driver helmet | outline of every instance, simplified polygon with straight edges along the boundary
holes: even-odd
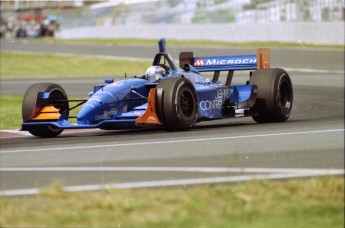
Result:
[[[163,67],[159,66],[151,66],[147,69],[146,74],[147,80],[151,82],[157,81],[164,77],[166,75],[166,71]]]

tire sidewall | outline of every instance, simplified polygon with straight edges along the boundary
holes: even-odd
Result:
[[[22,105],[22,115],[23,121],[28,121],[33,117],[38,114],[38,113],[43,106],[48,105],[51,99],[47,99],[46,103],[42,104],[38,104],[37,97],[38,93],[41,92],[48,92],[52,93],[56,92],[60,93],[63,98],[67,100],[67,96],[64,90],[60,85],[51,83],[36,83],[29,87],[24,96],[23,102]],[[64,105],[66,109],[64,111],[68,110],[68,103],[67,101]]]
[[[159,117],[163,123],[164,127],[168,130],[187,130],[194,126],[197,120],[198,108],[198,101],[196,92],[194,87],[192,83],[188,79],[184,78],[179,78],[168,78],[161,82],[157,87],[163,89],[163,96],[158,99],[158,103]],[[192,99],[193,106],[193,110],[190,116],[186,116],[183,112],[181,107],[180,100],[184,93],[187,93]]]
[[[179,85],[176,90],[176,95],[174,103],[175,108],[175,112],[178,120],[181,125],[185,125],[181,128],[190,128],[195,125],[197,118],[198,111],[197,109],[198,105],[197,96],[193,85],[189,85],[189,83],[185,80],[179,84]],[[192,101],[193,107],[192,114],[191,112],[190,116],[186,116],[183,112],[180,102],[180,100],[184,93],[185,93],[189,96]]]
[[[279,122],[287,120],[291,114],[293,98],[293,90],[291,81],[290,77],[286,71],[282,69],[278,68],[272,68],[266,69],[258,70],[251,75],[250,84],[257,85],[257,98],[256,102],[253,107],[253,110],[257,111],[258,115],[253,116],[253,119],[258,122]],[[289,106],[286,108],[282,106],[281,97],[282,91],[284,96],[289,102]]]
[[[33,117],[34,117],[40,112],[41,108],[47,105],[50,105],[54,99],[60,99],[69,100],[64,90],[60,85],[52,83],[36,83],[29,87],[24,96],[22,107],[22,115],[23,121],[31,121]],[[28,130],[32,135],[40,137],[54,137],[60,134],[64,130],[50,125],[43,125],[36,129]],[[50,92],[49,98],[43,103],[39,103],[37,95],[41,92]],[[67,101],[55,108],[59,108],[62,106],[60,113],[67,112],[67,117],[68,115],[69,105]]]
[[[29,130],[29,131],[32,135],[40,137],[49,138],[54,137],[62,133],[63,129],[56,128],[52,126],[48,125],[44,126],[41,126],[41,128],[36,130]]]

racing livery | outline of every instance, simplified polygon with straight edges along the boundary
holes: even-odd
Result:
[[[24,97],[22,108],[22,130],[28,131],[33,135],[41,137],[53,137],[58,135],[65,129],[98,128],[108,130],[147,127],[162,127],[169,131],[188,130],[198,122],[233,117],[251,116],[257,123],[276,122],[282,122],[288,119],[292,110],[293,94],[292,84],[289,75],[285,70],[278,68],[270,68],[270,50],[266,48],[261,48],[257,50],[256,54],[231,56],[216,56],[194,57],[193,52],[182,52],[179,56],[179,65],[166,51],[164,38],[158,41],[159,51],[154,57],[152,65],[147,70],[145,74],[133,76],[115,82],[111,79],[106,79],[104,84],[96,84],[86,100],[69,100],[62,86],[52,83],[37,83],[28,88]],[[249,79],[246,83],[238,85],[231,85],[234,71],[249,70]],[[71,110],[82,105],[82,107],[76,116],[69,116]],[[228,73],[224,83],[219,80],[220,74],[223,70]],[[213,78],[202,75],[203,71],[213,73]],[[70,107],[71,102],[78,102],[78,104]],[[76,119],[75,123],[71,123],[71,119]]]

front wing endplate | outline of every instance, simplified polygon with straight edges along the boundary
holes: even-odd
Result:
[[[137,118],[135,122],[137,126],[147,126],[147,125],[151,126],[155,126],[162,125],[162,124],[159,119],[156,112],[156,93],[157,89],[155,88],[151,88],[153,89],[150,89],[148,101],[147,108],[144,114]]]

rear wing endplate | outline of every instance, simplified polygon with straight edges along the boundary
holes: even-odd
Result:
[[[266,68],[270,68],[270,49],[266,48],[259,48],[255,54],[248,55],[226,56],[217,56],[195,57],[193,56],[193,52],[182,52],[179,57],[180,63],[181,68],[186,64],[192,65],[197,71],[201,72],[224,71],[247,70],[254,70]]]

